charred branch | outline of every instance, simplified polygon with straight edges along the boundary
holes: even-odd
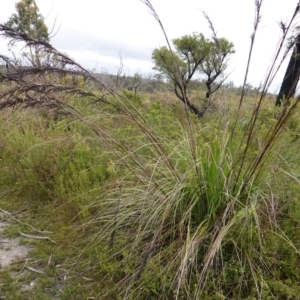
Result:
[[[276,106],[281,106],[284,100],[285,104],[288,104],[290,99],[295,95],[297,85],[299,80],[300,74],[300,35],[299,33],[295,40],[294,47],[294,49],[285,73],[280,90],[276,100]]]

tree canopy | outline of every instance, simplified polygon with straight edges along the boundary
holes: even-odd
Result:
[[[16,12],[12,14],[12,15],[6,23],[6,25],[20,32],[28,34],[31,38],[40,39],[44,40],[49,41],[49,36],[48,29],[44,22],[44,18],[39,11],[39,9],[36,4],[34,0],[21,0],[15,4]]]
[[[198,108],[191,103],[187,96],[187,89],[192,78],[197,73],[206,76],[205,82],[207,87],[207,91],[206,98],[207,98],[220,87],[220,84],[212,91],[212,84],[217,81],[227,68],[227,63],[230,56],[235,52],[233,43],[230,42],[224,38],[215,38],[212,40],[205,38],[203,34],[199,33],[194,33],[190,35],[185,35],[172,41],[173,43],[174,49],[169,49],[165,46],[160,48],[154,49],[152,56],[155,65],[154,69],[164,75],[173,83],[176,96],[188,106],[190,110],[194,112],[198,116],[203,115],[203,109]]]

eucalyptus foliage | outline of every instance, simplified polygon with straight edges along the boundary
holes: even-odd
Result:
[[[19,32],[28,34],[31,37],[35,39],[41,39],[49,42],[49,36],[48,29],[44,21],[44,17],[42,15],[39,11],[39,9],[34,0],[21,0],[15,4],[16,12],[15,14],[14,12],[6,23],[6,25]]]
[[[230,42],[224,38],[219,38],[215,37],[211,40],[204,37],[203,33],[194,33],[190,35],[185,35],[180,38],[177,38],[173,40],[174,49],[163,47],[154,49],[152,56],[155,65],[154,69],[158,71],[169,79],[173,85],[176,96],[183,102],[187,104],[188,108],[198,116],[202,116],[204,112],[203,108],[194,106],[188,99],[187,90],[192,78],[198,75],[203,75],[206,77],[205,81],[207,88],[206,98],[209,98],[211,94],[219,88],[223,80],[219,80],[222,76],[227,67],[229,56],[235,52],[233,43]],[[212,84],[218,81],[219,82],[213,90],[212,88]]]

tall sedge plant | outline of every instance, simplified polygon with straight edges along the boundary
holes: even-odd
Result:
[[[114,158],[117,167],[122,170],[116,183],[105,189],[99,200],[90,204],[90,209],[99,210],[98,215],[82,226],[98,228],[95,236],[88,236],[79,258],[95,249],[103,249],[120,270],[116,286],[118,297],[125,299],[146,299],[153,296],[159,299],[182,299],[245,298],[250,295],[261,299],[265,296],[274,296],[274,289],[270,283],[271,275],[281,277],[272,268],[277,264],[268,253],[269,246],[283,241],[298,255],[298,249],[276,220],[276,216],[280,213],[280,203],[270,202],[272,173],[271,168],[277,161],[276,148],[289,121],[297,109],[298,101],[285,108],[267,132],[259,132],[263,102],[273,75],[268,76],[258,101],[244,129],[239,123],[244,95],[242,91],[237,113],[234,120],[229,116],[223,120],[214,120],[214,124],[203,124],[191,117],[186,106],[185,113],[186,119],[178,121],[172,120],[172,125],[180,134],[172,136],[158,134],[139,110],[122,92],[113,90],[102,82],[94,75],[44,41],[36,40],[25,34],[21,34],[1,24],[0,33],[8,38],[23,42],[26,46],[37,45],[48,54],[52,55],[66,67],[62,69],[56,66],[46,65],[39,68],[32,66],[20,67],[4,55],[0,58],[12,66],[12,72],[0,74],[2,82],[13,82],[10,88],[0,93],[0,109],[15,106],[54,108],[67,113],[84,123],[96,136],[100,145],[104,145]],[[137,137],[134,143],[121,141],[97,120],[91,120],[67,102],[67,98],[74,95],[99,101],[114,108],[117,114],[132,126]],[[87,90],[80,88],[73,82],[68,85],[60,84],[59,77],[71,76],[94,82],[109,93],[109,98],[97,90]],[[256,17],[249,58],[248,71],[256,31],[258,26],[262,1],[255,1]],[[164,28],[150,1],[142,1],[150,10],[161,27],[169,45]],[[276,53],[281,51],[283,42]],[[34,82],[35,75],[40,79]],[[276,54],[275,61],[280,56]],[[105,291],[101,296],[106,297]]]

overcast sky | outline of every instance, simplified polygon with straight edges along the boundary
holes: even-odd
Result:
[[[164,37],[157,23],[144,4],[138,0],[36,0],[50,32],[55,23],[54,36],[50,42],[60,50],[67,53],[73,58],[86,67],[100,71],[104,70],[110,73],[116,73],[118,69],[121,55],[124,66],[124,72],[132,74],[136,72],[146,74],[154,72],[151,58],[152,50],[166,44]],[[250,44],[250,36],[253,32],[254,14],[254,0],[152,0],[151,2],[161,19],[170,40],[195,32],[202,32],[207,38],[211,35],[207,23],[201,11],[205,11],[211,19],[219,37],[224,37],[233,42],[237,53],[232,57],[228,70],[231,74],[228,80],[234,81],[235,85],[241,85],[243,81]],[[264,0],[262,10],[262,18],[258,32],[248,81],[256,86],[263,80],[274,55],[276,46],[282,33],[278,23],[287,21],[293,14],[298,0]],[[0,23],[6,22],[14,11],[17,0],[1,0]],[[285,70],[285,66],[274,81],[273,90],[278,90]],[[0,53],[7,55],[7,41],[0,39]]]

